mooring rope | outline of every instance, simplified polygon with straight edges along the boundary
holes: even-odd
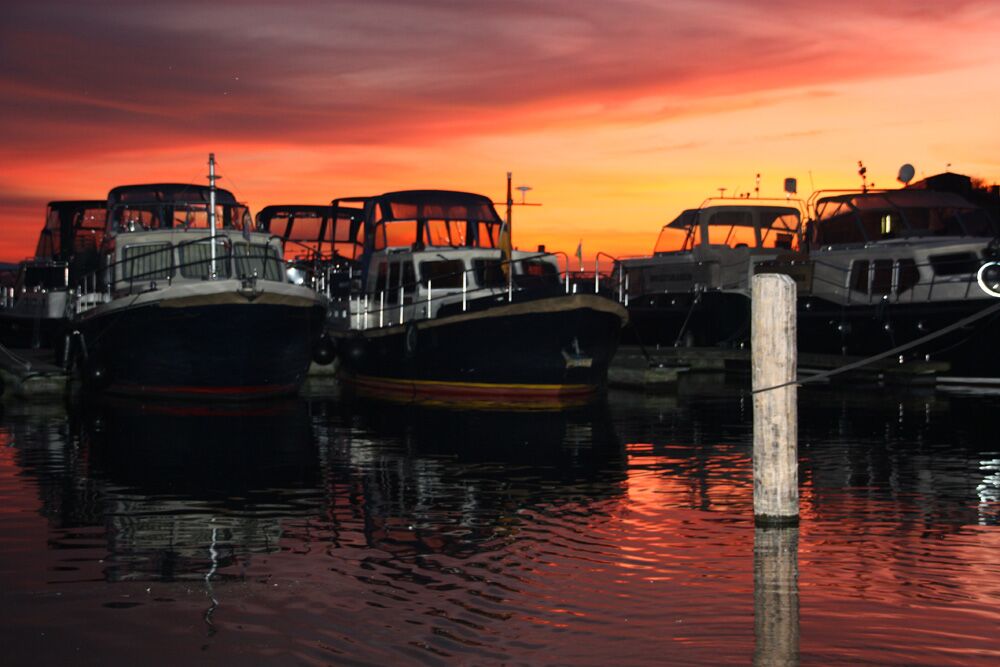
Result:
[[[896,355],[921,345],[994,314],[1000,311],[1000,303],[996,303],[976,313],[912,341],[868,357],[831,370],[822,372],[804,379],[799,379],[768,387],[752,390],[751,395],[796,385],[798,386],[823,380],[839,374],[865,366],[885,358]]]

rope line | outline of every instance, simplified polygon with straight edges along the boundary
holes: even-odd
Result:
[[[991,306],[951,324],[943,328],[907,343],[866,358],[845,365],[831,370],[822,372],[805,379],[798,379],[769,387],[751,390],[750,394],[755,394],[770,391],[795,385],[799,386],[819,381],[852,370],[859,368],[888,357],[896,355],[976,322],[1000,311],[1000,303],[996,303]]]

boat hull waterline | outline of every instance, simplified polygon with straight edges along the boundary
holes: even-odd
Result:
[[[591,395],[605,387],[608,367],[616,349],[620,330],[627,317],[626,310],[608,299],[587,295],[566,295],[510,304],[377,329],[330,332],[337,346],[342,378],[358,386],[398,395],[478,398],[503,397],[578,397]]]

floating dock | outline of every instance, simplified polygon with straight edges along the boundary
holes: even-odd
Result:
[[[55,364],[52,351],[44,349],[10,349],[0,346],[0,378],[3,397],[15,397],[23,399],[45,399],[62,398],[67,395],[70,385],[70,374]]]
[[[735,374],[749,374],[751,361],[749,348],[646,347],[634,345],[622,345],[619,349],[609,370],[609,385],[655,390],[664,388],[676,381],[678,376],[685,373],[728,372]],[[866,384],[879,383],[895,385],[934,385],[939,375],[946,375],[951,368],[946,362],[908,361],[901,363],[895,358],[875,361],[858,368],[833,375],[829,382]],[[798,358],[798,377],[803,380],[862,361],[862,357],[799,353]]]

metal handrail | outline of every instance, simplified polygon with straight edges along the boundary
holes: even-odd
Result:
[[[913,303],[918,302],[917,292],[926,287],[926,294],[922,300],[926,302],[932,302],[935,291],[939,291],[945,286],[965,285],[960,298],[966,298],[976,293],[977,280],[975,271],[943,276],[934,271],[930,261],[911,264],[920,276],[929,272],[930,279],[919,279],[902,290],[899,289],[899,258],[894,258],[889,293],[871,292],[874,273],[874,263],[869,263],[867,281],[868,291],[854,290],[850,283],[853,266],[846,267],[820,259],[804,258],[795,261],[825,268],[837,274],[839,278],[826,277],[813,273],[812,280],[814,284],[820,284],[843,292],[847,303],[859,303],[859,295],[863,294],[861,302],[870,305],[881,301],[893,303]],[[628,304],[629,267],[618,261],[618,271],[619,302]],[[720,285],[718,289],[735,289],[741,283]],[[711,261],[722,268],[728,268],[735,265]],[[700,289],[693,283],[688,293],[695,293]],[[976,259],[982,264],[989,259]],[[929,267],[930,271],[920,271]]]
[[[496,295],[501,288],[507,291],[508,302],[513,301],[513,292],[509,286],[487,285],[470,289],[468,277],[476,268],[468,268],[437,276],[438,279],[462,275],[462,286],[458,288],[433,288],[432,280],[418,280],[387,286],[381,290],[371,291],[364,289],[357,293],[348,294],[348,320],[352,323],[355,316],[361,319],[361,329],[368,329],[369,299],[378,294],[378,327],[387,326],[386,314],[396,309],[401,310],[396,319],[399,325],[404,323],[405,296],[407,292],[415,292],[420,286],[426,286],[427,292],[423,318],[416,317],[417,321],[434,319],[434,303],[443,303],[454,298],[457,293],[461,294],[461,307],[463,312],[467,312],[470,301],[481,296]],[[517,259],[511,259],[511,266],[557,254],[547,252],[534,254]],[[396,304],[386,304],[386,295],[389,290],[398,290],[399,299]],[[418,312],[415,301],[408,305],[414,306],[414,313]],[[439,289],[442,294],[436,295],[432,294]],[[389,325],[393,325],[391,315]]]
[[[280,275],[285,275],[284,260],[267,252],[261,253],[249,252],[245,255],[237,255],[234,251],[233,239],[223,235],[207,236],[184,240],[178,244],[171,243],[169,248],[150,249],[120,260],[109,259],[105,266],[82,276],[73,290],[76,298],[78,313],[82,304],[80,298],[100,293],[109,301],[118,283],[128,283],[128,293],[134,293],[137,285],[148,282],[150,290],[156,289],[156,279],[163,278],[165,272],[168,285],[172,284],[177,272],[190,267],[210,264],[212,259],[196,259],[185,262],[177,261],[175,251],[187,247],[199,244],[211,243],[214,251],[217,243],[222,243],[224,252],[221,257],[217,256],[214,261],[225,263],[230,269],[234,269],[233,260],[244,259],[250,262],[261,259],[263,272],[266,276],[267,261],[280,261]],[[155,256],[159,256],[169,251],[170,264],[139,273],[128,272],[127,279],[125,267],[134,267],[137,262]],[[241,274],[235,277],[242,280],[263,277],[255,271],[248,275]],[[218,277],[209,271],[207,278],[213,280]],[[120,271],[123,278],[117,277]]]

